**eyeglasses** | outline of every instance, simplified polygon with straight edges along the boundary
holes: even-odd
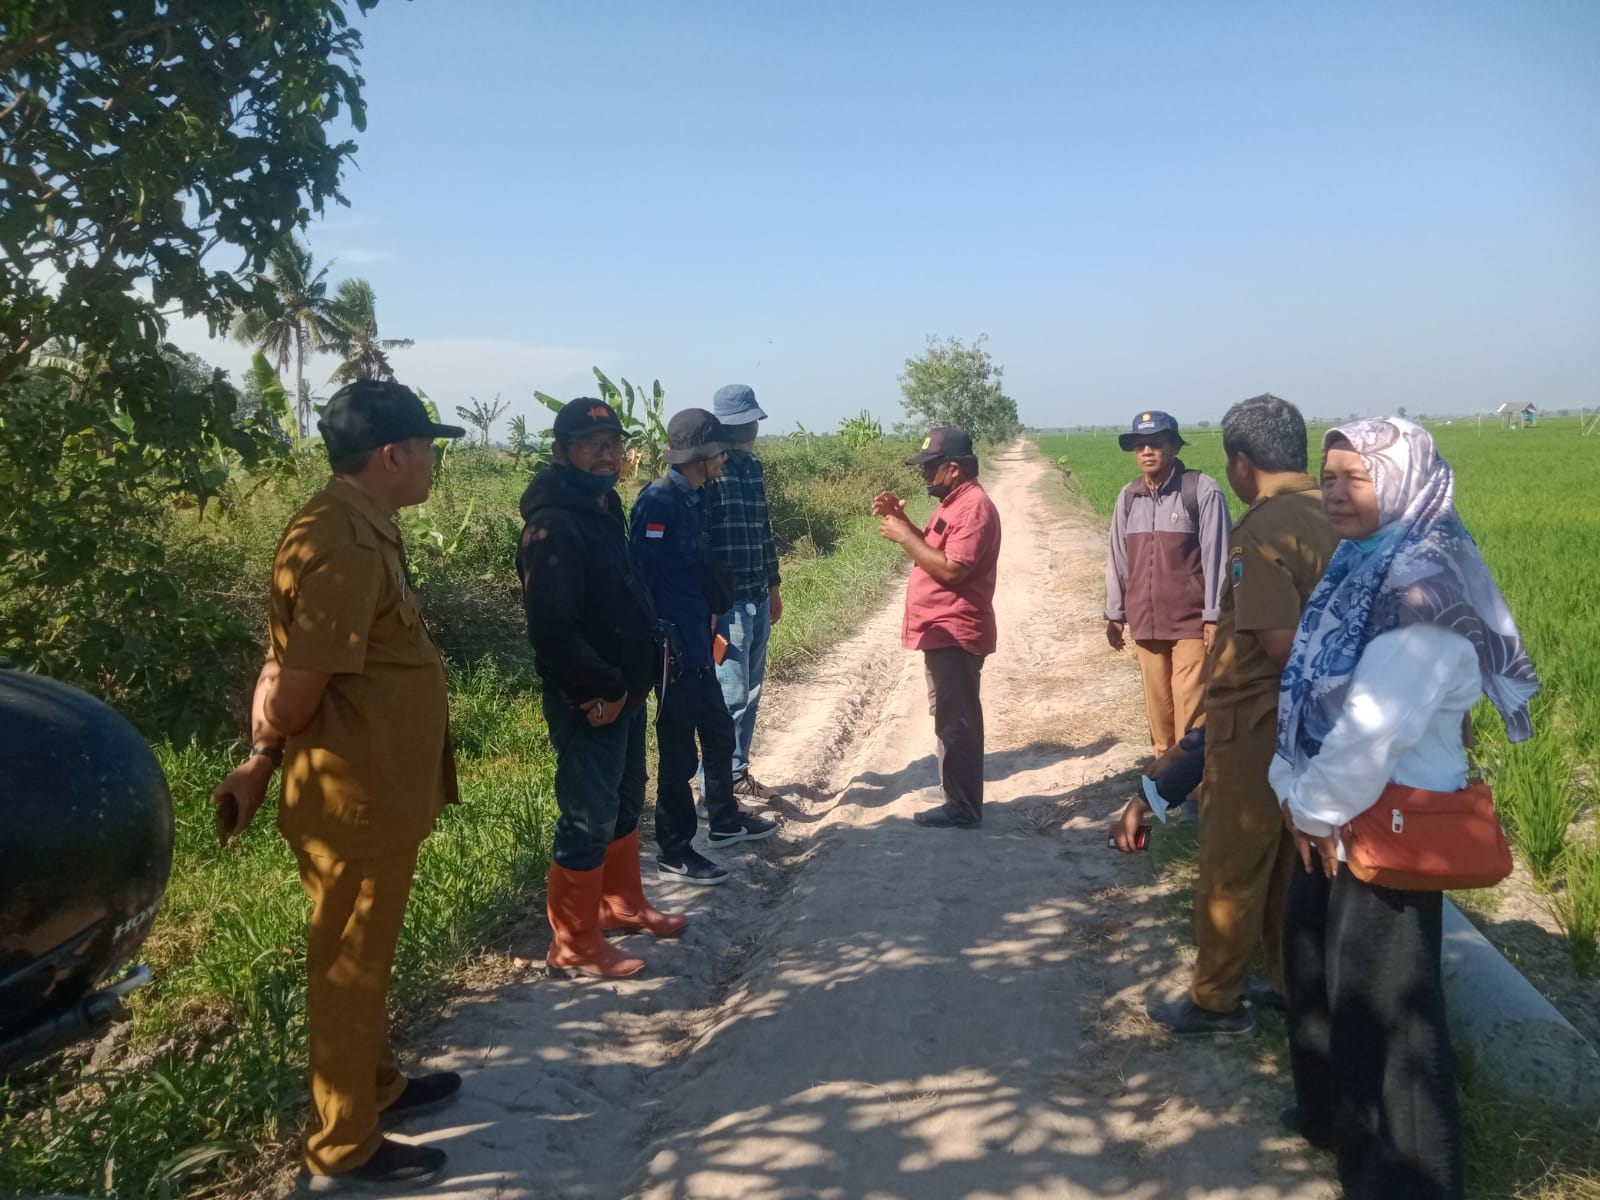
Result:
[[[1134,451],[1148,449],[1161,450],[1167,446],[1166,438],[1149,438],[1135,439],[1131,444]]]
[[[951,460],[943,458],[923,463],[920,468],[922,476],[925,480],[931,480],[943,466]]]

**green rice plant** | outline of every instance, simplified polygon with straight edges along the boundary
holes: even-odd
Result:
[[[1549,901],[1551,910],[1567,939],[1574,970],[1582,977],[1592,977],[1600,963],[1600,827],[1591,828],[1587,836],[1568,841],[1561,859],[1563,885],[1552,894]]]
[[[1580,810],[1571,785],[1572,769],[1559,738],[1547,724],[1528,743],[1510,748],[1491,772],[1498,808],[1512,842],[1525,861],[1537,889],[1548,890],[1560,864],[1569,828]]]

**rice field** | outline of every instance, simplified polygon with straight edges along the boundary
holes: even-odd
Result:
[[[1485,701],[1474,714],[1478,759],[1491,779],[1513,845],[1567,933],[1575,968],[1585,974],[1598,967],[1596,935],[1600,925],[1600,854],[1592,811],[1600,778],[1600,506],[1600,435],[1583,436],[1576,418],[1551,418],[1530,429],[1502,430],[1492,419],[1427,423],[1439,449],[1455,468],[1457,505],[1514,612],[1544,686],[1533,707],[1536,734],[1530,742],[1508,747],[1498,715]],[[1130,456],[1118,449],[1115,432],[1044,434],[1037,439],[1042,450],[1071,474],[1068,482],[1097,512],[1108,513],[1122,485],[1137,473]],[[1222,480],[1224,459],[1220,429],[1188,431],[1183,461]],[[1311,430],[1313,471],[1320,451],[1321,428]],[[1236,515],[1243,507],[1230,495]]]

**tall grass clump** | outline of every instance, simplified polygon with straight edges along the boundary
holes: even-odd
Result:
[[[1572,766],[1559,739],[1547,723],[1527,743],[1499,748],[1490,777],[1508,836],[1523,859],[1537,888],[1548,891],[1562,862],[1569,830],[1580,809],[1571,784]]]
[[[1561,861],[1563,885],[1550,896],[1550,907],[1568,942],[1569,952],[1576,973],[1586,978],[1593,977],[1600,962],[1600,827],[1592,827],[1585,836],[1573,838],[1566,846]]]

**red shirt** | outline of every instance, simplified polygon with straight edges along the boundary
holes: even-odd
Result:
[[[943,551],[949,560],[971,564],[972,570],[954,587],[941,584],[919,566],[913,566],[908,584],[902,646],[915,650],[957,646],[974,654],[988,655],[996,649],[996,628],[993,604],[1001,539],[1001,521],[996,508],[976,479],[960,483],[936,508],[923,534],[928,546]]]

